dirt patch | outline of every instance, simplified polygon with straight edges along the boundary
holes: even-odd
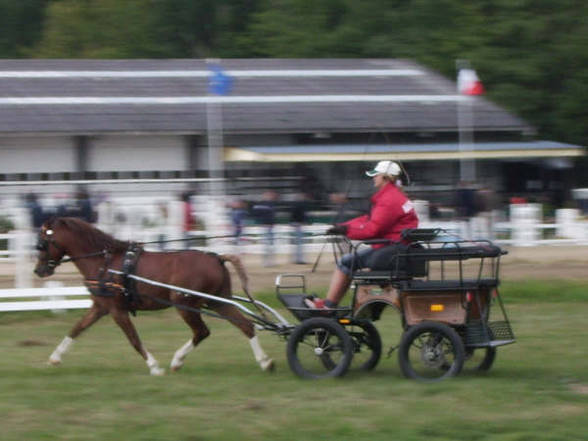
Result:
[[[580,384],[570,384],[570,388],[573,392],[584,395],[588,395],[588,385]]]
[[[17,346],[22,347],[42,346],[48,346],[48,343],[37,340],[23,340],[16,343]]]

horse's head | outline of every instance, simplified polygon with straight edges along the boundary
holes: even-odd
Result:
[[[50,219],[42,225],[38,235],[36,247],[38,251],[38,257],[36,266],[34,272],[40,277],[47,277],[52,275],[56,267],[60,264],[63,257],[66,253],[65,242],[65,234],[63,226],[60,229],[60,223],[59,219]]]

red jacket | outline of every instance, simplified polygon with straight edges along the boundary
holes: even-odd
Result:
[[[389,239],[397,242],[401,242],[401,233],[405,228],[418,228],[418,219],[412,203],[400,189],[395,184],[388,182],[371,197],[371,207],[369,215],[364,215],[350,220],[342,224],[347,226],[346,236],[351,239],[357,240],[378,239]],[[374,245],[374,248],[381,248],[384,244]]]

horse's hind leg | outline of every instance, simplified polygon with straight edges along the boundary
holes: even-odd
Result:
[[[56,348],[50,356],[48,361],[50,364],[57,365],[61,363],[61,358],[67,351],[71,345],[78,336],[102,317],[109,312],[95,304],[90,308],[86,313],[74,326],[70,332]]]
[[[178,312],[185,322],[189,325],[193,332],[193,338],[189,340],[186,344],[176,351],[170,365],[171,371],[177,371],[183,366],[185,358],[200,342],[210,335],[210,331],[202,319],[200,313],[179,309]]]
[[[164,369],[160,368],[157,361],[143,346],[136,330],[131,320],[130,319],[128,311],[116,309],[110,312],[115,321],[123,331],[131,344],[144,359],[149,367],[151,375],[162,375],[165,373]]]
[[[259,364],[262,370],[267,371],[273,370],[274,366],[274,362],[263,350],[259,342],[258,338],[255,334],[255,330],[252,322],[243,315],[235,306],[227,304],[216,304],[214,307],[215,311],[228,320],[237,327],[247,336],[256,360]]]

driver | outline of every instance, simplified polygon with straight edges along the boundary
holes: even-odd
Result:
[[[387,160],[378,162],[374,169],[366,172],[367,176],[373,178],[373,184],[377,191],[372,195],[370,213],[336,225],[327,230],[325,234],[336,235],[343,235],[353,240],[387,239],[394,243],[402,244],[401,235],[402,230],[418,228],[418,219],[413,204],[396,184],[401,173],[401,167],[395,162]],[[376,249],[390,245],[389,243],[380,243],[358,251],[354,254],[350,253],[343,256],[333,274],[327,294],[326,299],[312,297],[305,299],[305,304],[310,308],[316,309],[333,308],[337,306],[349,287],[353,270],[364,267]]]

